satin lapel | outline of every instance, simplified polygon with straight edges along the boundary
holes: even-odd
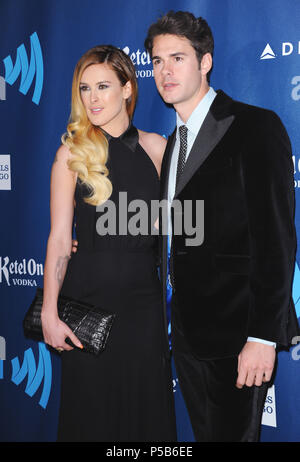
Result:
[[[176,198],[196,171],[206,159],[225,134],[234,120],[234,116],[231,115],[221,120],[216,120],[211,111],[209,111],[196,138],[192,148],[180,179],[177,188],[174,198]]]

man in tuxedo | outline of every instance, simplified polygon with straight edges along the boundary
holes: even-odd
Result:
[[[214,43],[212,33],[206,21],[187,12],[170,12],[149,27],[145,45],[152,58],[155,81],[159,92],[165,102],[172,105],[176,111],[177,125],[167,144],[161,171],[161,199],[169,200],[169,236],[161,236],[161,271],[165,301],[166,295],[168,241],[171,249],[169,275],[172,287],[171,329],[173,354],[179,382],[188,410],[196,440],[212,442],[221,441],[258,441],[263,405],[273,372],[277,348],[288,346],[294,336],[298,335],[298,324],[291,293],[295,258],[296,240],[294,221],[294,199],[293,168],[289,138],[279,118],[274,112],[234,101],[222,91],[216,91],[208,84],[212,68]],[[196,201],[204,200],[204,240],[200,246],[189,245],[184,229],[181,235],[172,233],[175,215],[170,212],[175,199],[183,204],[189,200],[196,211]],[[185,218],[185,210],[182,206],[182,224]]]

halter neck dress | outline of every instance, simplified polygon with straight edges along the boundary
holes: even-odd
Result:
[[[110,200],[116,207],[116,234],[99,235],[99,221],[108,210],[101,211],[83,201],[87,193],[85,186],[78,180],[75,192],[75,202],[76,235],[78,242],[78,249],[69,262],[61,293],[79,300],[88,302],[117,314],[105,350],[98,357],[75,348],[62,353],[61,392],[58,432],[58,441],[151,442],[176,441],[176,431],[172,384],[171,364],[167,357],[163,318],[162,292],[157,270],[157,236],[150,232],[142,234],[124,232],[124,223],[129,225],[135,214],[129,211],[125,216],[123,202],[127,197],[127,204],[146,203],[150,212],[151,201],[159,199],[159,178],[154,164],[139,143],[137,128],[131,125],[118,139],[106,134],[109,142],[108,168],[113,190]],[[149,216],[149,232],[153,224]]]

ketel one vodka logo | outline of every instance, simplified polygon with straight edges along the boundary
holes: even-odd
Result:
[[[33,397],[41,386],[42,384],[42,390],[39,401],[40,406],[45,409],[47,406],[51,390],[52,382],[52,367],[50,354],[45,344],[40,342],[38,343],[39,351],[38,363],[36,362],[34,354],[31,348],[27,349],[24,353],[23,361],[21,366],[18,357],[13,358],[10,362],[10,368],[8,365],[8,361],[0,358],[0,379],[4,379],[8,378],[13,383],[18,386],[27,378],[27,384],[26,382],[25,392],[28,396]]]
[[[146,78],[153,77],[152,61],[148,52],[144,50],[139,50],[141,49],[133,50],[129,48],[131,47],[125,46],[123,50],[130,58],[135,67],[136,71],[136,77],[139,78]]]
[[[6,100],[6,94],[5,83],[12,85],[16,82],[20,74],[21,74],[19,89],[20,92],[25,95],[27,94],[35,79],[34,89],[32,99],[33,103],[37,105],[39,104],[42,92],[44,75],[43,58],[41,47],[37,33],[35,31],[30,37],[30,63],[28,57],[24,44],[22,44],[17,48],[16,59],[14,65],[10,55],[3,59],[5,71],[5,76],[0,78],[0,100]]]
[[[41,263],[37,263],[32,257],[27,261],[24,257],[21,261],[17,260],[12,260],[7,256],[4,257],[0,256],[0,284],[6,282],[8,286],[14,285],[15,286],[24,286],[37,287],[36,278],[37,277],[43,276],[43,266]]]

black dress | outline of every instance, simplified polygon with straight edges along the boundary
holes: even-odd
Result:
[[[151,200],[159,200],[159,179],[154,165],[149,157],[138,143],[138,131],[131,125],[118,139],[107,135],[109,142],[108,168],[114,191],[110,199],[116,206],[116,235],[99,235],[95,226],[108,210],[100,212],[93,206],[86,204],[83,199],[87,192],[81,183],[77,182],[75,195],[76,205],[75,213],[78,250],[70,259],[61,293],[98,306],[117,314],[105,351],[98,356],[94,356],[78,349],[62,352],[62,368],[61,399],[58,434],[58,441],[151,442],[176,441],[176,431],[170,362],[167,358],[163,319],[162,294],[156,266],[156,235],[130,235],[118,230],[124,225],[124,219],[118,220],[120,192],[127,195],[127,203],[137,199],[149,205]],[[128,215],[128,223],[134,215],[131,211]]]

